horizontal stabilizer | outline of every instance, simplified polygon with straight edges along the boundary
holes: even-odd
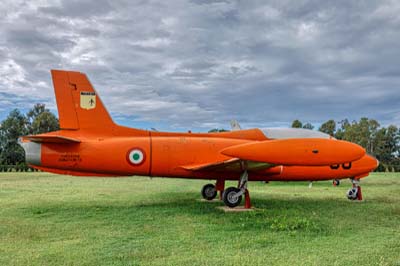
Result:
[[[350,142],[331,139],[307,138],[309,139],[292,139],[274,140],[260,141],[243,144],[230,147],[221,151],[222,154],[236,158],[279,165],[317,166],[324,166],[351,162],[359,159],[365,155],[365,150],[360,146]]]
[[[24,139],[29,140],[34,142],[43,143],[62,143],[67,144],[78,143],[82,142],[78,139],[63,136],[51,135],[39,134],[41,135],[33,135],[25,136]]]

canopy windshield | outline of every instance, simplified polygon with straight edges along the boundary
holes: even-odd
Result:
[[[298,128],[263,128],[265,129],[261,129],[266,137],[269,139],[284,139],[305,138],[319,138],[328,139],[332,138],[331,136],[325,133],[318,131],[306,129]]]

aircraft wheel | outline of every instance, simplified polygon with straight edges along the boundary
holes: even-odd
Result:
[[[356,187],[352,187],[354,188],[349,189],[347,193],[347,197],[349,200],[353,200],[357,199],[358,195],[358,188]]]
[[[333,186],[339,186],[340,184],[340,180],[338,179],[334,179],[332,183],[333,183]]]
[[[226,206],[233,208],[237,206],[241,203],[242,199],[242,195],[238,196],[236,196],[240,191],[241,190],[235,187],[228,187],[223,193],[223,200]]]
[[[217,191],[215,185],[211,184],[208,184],[204,185],[201,191],[202,197],[207,200],[213,200],[217,195]]]

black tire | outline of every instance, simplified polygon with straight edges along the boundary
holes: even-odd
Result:
[[[217,193],[215,185],[211,184],[207,184],[202,188],[201,193],[203,198],[210,201],[211,200],[213,200],[217,195]]]
[[[346,195],[349,200],[356,200],[358,197],[358,188],[354,187],[354,188],[349,189]]]
[[[333,186],[339,186],[340,184],[340,180],[336,179],[334,179],[332,183],[333,183]]]
[[[237,207],[241,202],[242,200],[242,195],[238,197],[233,196],[241,190],[235,187],[230,187],[223,191],[223,200],[226,206],[230,207],[231,208]]]

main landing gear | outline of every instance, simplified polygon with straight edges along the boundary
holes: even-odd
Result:
[[[245,170],[241,176],[240,179],[239,183],[238,188],[234,187],[230,187],[226,189],[223,193],[222,198],[226,206],[232,208],[236,207],[241,203],[243,194],[245,197],[245,204],[244,208],[246,209],[250,209],[251,207],[251,203],[250,198],[249,191],[247,190],[248,176],[247,170]]]
[[[225,180],[221,179],[217,179],[216,185],[210,184],[206,184],[202,189],[201,193],[203,198],[207,200],[212,200],[216,198],[218,190],[220,193],[220,200],[221,198],[227,207],[233,208],[238,206],[241,202],[244,194],[245,199],[245,203],[244,208],[249,210],[251,207],[250,195],[247,189],[248,175],[247,171],[244,171],[240,178],[238,187],[229,187],[224,190],[224,186]]]
[[[340,180],[338,179],[334,179],[332,182],[333,186],[335,186],[335,187],[340,185]]]
[[[348,190],[347,194],[347,198],[350,200],[362,200],[362,195],[361,186],[359,185],[360,181],[359,179],[351,179],[352,184],[352,188]]]

